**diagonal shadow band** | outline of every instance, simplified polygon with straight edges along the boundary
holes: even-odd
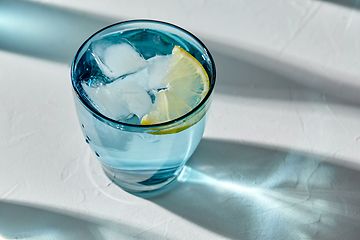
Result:
[[[322,72],[318,72],[312,69],[314,64],[297,59],[295,63],[286,59],[278,58],[272,54],[268,54],[262,53],[260,49],[251,49],[251,46],[232,45],[210,39],[204,39],[205,43],[214,57],[217,71],[217,80],[216,93],[236,96],[246,98],[287,101],[291,99],[291,92],[303,92],[312,93],[310,98],[307,93],[296,101],[311,102],[316,102],[326,94],[329,100],[338,104],[359,106],[360,102],[360,86],[357,80],[360,78],[345,71],[340,73],[335,70],[331,75],[328,71]]]
[[[20,0],[15,1],[11,0],[0,0],[0,48],[5,50],[32,56],[62,63],[71,64],[73,58],[77,50],[84,41],[95,32],[102,28],[117,21],[114,20],[78,11],[28,1]]]
[[[125,224],[121,224],[106,220],[63,211],[51,209],[47,209],[42,206],[35,206],[16,202],[0,201],[0,239],[30,239],[47,240],[51,239],[55,240],[74,239],[100,240],[115,239],[159,239],[160,237],[157,233],[150,231],[145,231]]]
[[[273,149],[261,146],[243,144],[235,142],[207,139],[203,139],[198,148],[188,163],[175,188],[164,195],[151,199],[155,203],[205,228],[232,239],[356,239],[360,234],[358,226],[360,219],[360,177],[359,166],[353,169],[331,163],[330,159],[305,153],[285,150]]]
[[[234,46],[215,41],[211,39],[202,39],[209,48],[215,60],[218,75],[217,80],[216,93],[248,98],[255,98],[271,100],[289,101],[289,91],[307,90],[311,89],[317,91],[319,95],[326,93],[336,97],[336,101],[342,104],[360,104],[360,87],[355,84],[350,84],[336,78],[309,71],[299,66],[267,56],[260,51],[238,45]],[[40,58],[70,65],[75,54],[80,45],[93,33],[106,26],[121,20],[122,19],[113,19],[77,11],[34,2],[25,1],[1,0],[0,5],[0,49]],[[312,98],[304,97],[299,101],[318,101],[318,97]]]
[[[342,5],[342,6],[354,9],[360,9],[360,1],[356,0],[322,0],[320,1],[327,2],[335,4]]]

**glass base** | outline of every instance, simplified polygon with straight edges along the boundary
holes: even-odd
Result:
[[[158,195],[162,194],[169,190],[175,183],[177,178],[183,170],[183,165],[178,167],[161,169],[159,170],[130,170],[114,169],[102,164],[103,169],[108,178],[121,188],[130,193],[143,198],[147,198],[154,197]]]

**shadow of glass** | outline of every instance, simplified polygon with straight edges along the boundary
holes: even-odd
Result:
[[[30,206],[24,205],[19,203],[0,201],[0,239],[35,239],[39,240],[76,239],[98,240],[105,239],[159,239],[160,236],[153,232],[144,231],[131,226],[123,225],[108,221],[86,216],[81,216],[69,213],[59,212],[51,210],[47,210],[42,207]]]
[[[62,63],[71,64],[73,58],[77,50],[84,41],[95,32],[102,28],[117,21],[102,17],[88,14],[68,9],[27,1],[2,0],[0,3],[0,49],[32,56]]]
[[[155,203],[197,224],[221,235],[234,239],[356,239],[360,234],[358,226],[360,218],[360,171],[331,163],[325,158],[304,153],[281,150],[226,141],[203,139],[199,146],[180,177],[176,189],[164,195],[151,199]]]

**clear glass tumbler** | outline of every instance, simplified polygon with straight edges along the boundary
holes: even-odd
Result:
[[[101,163],[105,173],[114,183],[130,193],[143,197],[151,197],[162,192],[177,179],[185,164],[198,146],[204,131],[208,111],[211,104],[215,81],[215,64],[209,51],[199,39],[187,31],[181,28],[168,23],[150,20],[133,20],[118,23],[107,27],[97,32],[84,42],[76,54],[72,64],[71,73],[75,104],[82,131],[86,141]],[[210,83],[209,90],[204,98],[196,107],[186,114],[174,120],[154,125],[141,125],[112,119],[102,114],[85,94],[81,82],[90,82],[100,73],[92,69],[92,55],[89,51],[91,43],[108,36],[118,37],[129,41],[147,59],[156,55],[169,54],[174,45],[178,45],[187,51],[201,63],[208,74]]]

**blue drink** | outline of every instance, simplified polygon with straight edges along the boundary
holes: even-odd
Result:
[[[81,127],[86,141],[101,163],[105,173],[112,181],[125,190],[134,194],[142,196],[154,196],[175,181],[186,162],[194,152],[202,137],[215,81],[215,65],[209,52],[203,44],[194,36],[182,29],[167,23],[147,20],[135,20],[112,25],[94,34],[81,46],[75,57],[71,71],[75,103]],[[162,89],[153,90],[147,86],[151,83],[146,83],[147,88],[137,90],[138,86],[144,86],[144,71],[147,77],[154,73],[162,75],[161,67],[150,71],[150,62],[154,59],[165,59],[172,54],[175,45],[187,51],[204,67],[209,80],[209,88],[203,98],[194,100],[199,101],[195,107],[185,114],[169,121],[157,123],[150,125],[143,125],[139,116],[143,115],[156,100],[157,92]],[[129,90],[124,91],[121,84],[135,87]],[[137,86],[131,85],[134,80]]]

